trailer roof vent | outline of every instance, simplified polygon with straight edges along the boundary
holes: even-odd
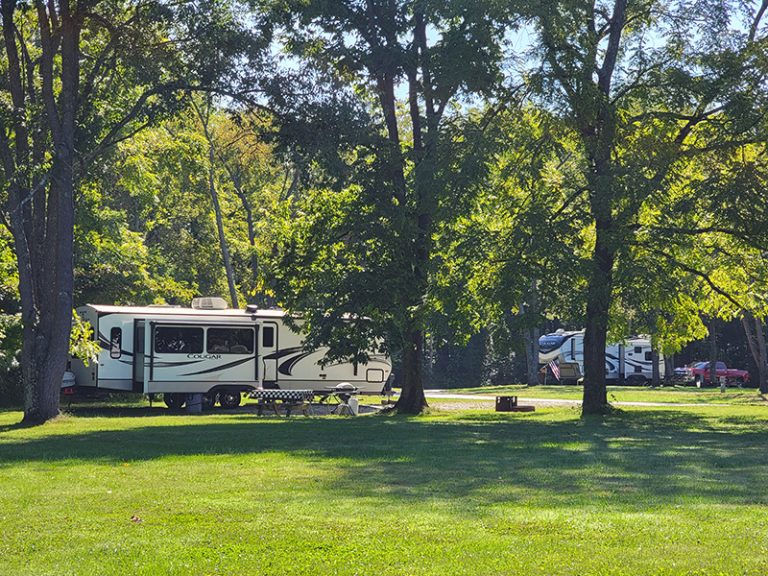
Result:
[[[227,302],[223,298],[217,297],[199,297],[193,299],[191,307],[194,309],[207,310],[224,310],[228,308]]]

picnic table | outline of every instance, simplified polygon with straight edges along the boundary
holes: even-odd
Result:
[[[284,408],[286,413],[286,417],[290,417],[292,411],[301,410],[305,416],[309,416],[312,412],[311,403],[315,394],[313,390],[287,390],[271,389],[269,390],[254,390],[249,393],[248,396],[257,400],[257,412],[260,417],[266,407],[273,410],[276,415],[280,415],[279,408]]]

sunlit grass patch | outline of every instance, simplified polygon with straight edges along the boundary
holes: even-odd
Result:
[[[531,414],[501,414],[489,409],[446,411],[416,417],[302,418],[260,418],[245,413],[198,416],[115,412],[69,416],[34,429],[14,428],[20,413],[0,412],[0,574],[609,574],[764,574],[768,568],[768,497],[761,488],[768,480],[768,410],[749,406],[706,406],[691,408],[627,408],[607,418],[581,420],[577,409],[546,408]]]

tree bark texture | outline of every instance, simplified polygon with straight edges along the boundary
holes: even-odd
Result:
[[[714,317],[709,324],[710,349],[709,358],[709,369],[703,378],[702,385],[708,381],[713,385],[717,383],[717,364],[718,356],[717,335]]]
[[[529,301],[527,305],[522,305],[521,308],[525,316],[524,321],[525,325],[522,331],[526,360],[526,377],[528,386],[536,386],[539,382],[539,375],[538,371],[539,363],[539,344],[540,330],[537,324],[539,316],[538,305],[537,282],[535,279],[531,284],[529,295]]]
[[[538,327],[525,327],[523,331],[526,359],[526,368],[527,386],[534,386],[539,384],[538,376],[539,344],[540,331]]]
[[[608,223],[598,221],[596,231],[596,243],[592,260],[592,269],[587,296],[586,323],[584,341],[584,386],[582,410],[583,414],[601,414],[606,412],[608,408],[605,368],[605,355],[610,305],[612,293],[612,283],[615,252],[607,237]]]
[[[754,362],[758,370],[758,385],[761,393],[764,394],[768,393],[768,359],[766,349],[763,321],[749,313],[745,313],[741,320],[744,329],[747,342]]]
[[[653,387],[657,387],[661,385],[661,379],[659,365],[659,361],[660,359],[658,349],[656,345],[652,343],[651,355],[652,367],[652,376],[651,383]]]
[[[21,360],[25,391],[24,424],[40,424],[58,415],[60,386],[67,361],[72,315],[74,279],[73,271],[75,130],[78,105],[80,67],[80,16],[72,11],[68,0],[48,3],[36,2],[41,54],[32,71],[23,78],[19,57],[20,43],[25,41],[15,24],[17,0],[2,0],[3,44],[8,65],[4,72],[14,108],[9,124],[0,119],[0,146],[5,180],[10,183],[8,193],[8,213],[17,259],[24,339]],[[42,105],[46,114],[35,116],[27,104]],[[46,153],[50,154],[50,166],[44,164]]]
[[[665,355],[664,358],[665,373],[664,378],[664,385],[672,385],[674,376],[674,355]]]
[[[585,61],[584,78],[597,78],[596,84],[574,90],[569,84],[569,97],[578,121],[579,130],[590,167],[587,176],[590,210],[595,223],[595,243],[587,292],[586,322],[584,344],[584,385],[582,415],[603,414],[609,410],[605,374],[605,353],[610,307],[613,295],[613,272],[616,256],[620,224],[614,220],[614,209],[621,196],[621,190],[617,182],[615,160],[613,156],[616,133],[615,111],[611,102],[612,80],[620,50],[626,15],[627,0],[615,0],[608,28],[607,41],[600,63],[599,51],[596,44],[591,46],[590,58]]]
[[[407,326],[403,356],[403,380],[401,395],[396,405],[397,411],[405,413],[420,413],[427,405],[424,393],[423,373],[424,337],[424,303],[427,292],[432,251],[433,218],[437,207],[435,192],[435,173],[437,158],[437,143],[442,112],[432,91],[430,53],[426,39],[426,18],[421,5],[414,7],[412,57],[405,69],[409,87],[408,99],[413,141],[412,145],[413,179],[409,196],[405,183],[404,157],[398,152],[397,165],[393,167],[394,188],[401,191],[394,196],[397,200],[411,196],[413,203],[412,221],[403,228],[403,235],[412,238],[409,254],[411,262],[411,292],[408,297]],[[384,89],[380,95],[385,120],[393,149],[401,150],[395,110],[395,101],[391,71],[385,71],[379,82]],[[387,43],[393,45],[397,40],[393,37],[387,37]],[[401,203],[402,210],[408,210],[407,204]]]
[[[424,392],[422,364],[424,341],[424,334],[420,329],[416,328],[409,332],[403,351],[401,392],[395,407],[399,413],[410,414],[419,414],[427,407],[427,403]]]

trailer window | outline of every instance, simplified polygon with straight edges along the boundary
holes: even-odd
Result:
[[[154,351],[158,353],[203,353],[203,329],[201,328],[164,326],[155,328],[155,340]]]
[[[645,360],[648,361],[652,361],[652,353],[651,351],[647,351],[646,353],[645,351]]]
[[[263,327],[262,334],[262,346],[265,348],[270,348],[274,347],[274,327]]]
[[[637,354],[641,354],[642,352],[642,347],[637,346],[635,347],[634,348],[634,352]]]
[[[121,345],[122,341],[122,329],[118,327],[112,327],[110,333],[110,357],[113,359],[118,359],[121,357],[122,353]]]
[[[207,352],[219,354],[252,354],[254,350],[254,330],[249,328],[238,329],[228,328],[209,328],[207,331]]]

